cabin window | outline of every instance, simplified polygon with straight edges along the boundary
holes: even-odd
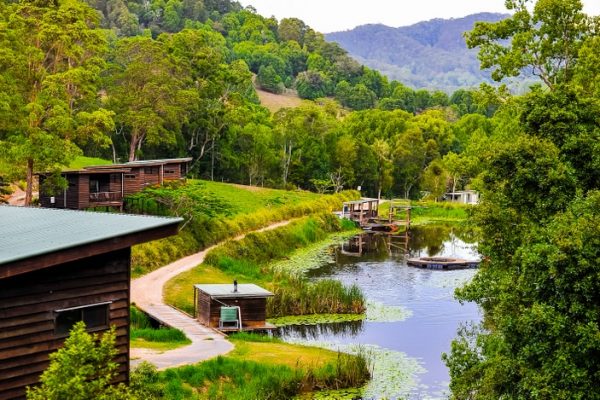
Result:
[[[169,169],[165,169],[164,173],[167,174],[175,174],[176,172],[175,170]]]
[[[159,168],[157,167],[145,167],[144,169],[144,173],[147,174],[158,174],[159,172]]]
[[[136,179],[136,175],[132,174],[125,174],[124,177],[126,179]]]
[[[64,309],[55,311],[55,334],[60,335],[68,335],[73,326],[80,321],[85,322],[87,331],[93,331],[105,329],[108,329],[109,321],[109,307],[110,303],[102,303],[93,305]]]

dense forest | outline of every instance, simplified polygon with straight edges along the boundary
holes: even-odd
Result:
[[[252,8],[242,9],[237,3],[177,0],[146,2],[100,1],[91,3],[95,10],[78,0],[1,3],[2,30],[0,128],[3,155],[0,170],[7,180],[26,179],[30,188],[33,172],[59,169],[80,153],[121,161],[189,155],[194,158],[194,174],[203,178],[280,187],[329,191],[362,186],[367,194],[394,192],[406,196],[420,196],[425,191],[438,196],[449,173],[460,186],[471,173],[468,163],[456,160],[474,134],[485,135],[490,125],[486,119],[496,107],[470,91],[460,90],[449,96],[441,92],[415,91],[355,62],[337,45],[329,42],[298,19],[277,20],[260,16]],[[273,115],[259,104],[254,85],[274,93],[294,88],[302,98],[316,100],[294,109],[284,109]],[[47,182],[60,187],[59,178]]]

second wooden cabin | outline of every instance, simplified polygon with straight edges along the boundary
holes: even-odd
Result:
[[[49,174],[39,173],[40,190],[40,205],[45,208],[84,209],[95,207],[111,207],[122,209],[125,196],[139,192],[147,186],[161,184],[170,180],[176,180],[184,178],[188,172],[192,158],[180,158],[176,159],[169,159],[137,161],[120,164],[87,167],[82,170],[63,171],[60,175],[68,181],[68,187],[58,193],[50,193],[45,184]]]

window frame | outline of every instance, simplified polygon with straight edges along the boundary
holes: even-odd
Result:
[[[85,321],[85,310],[88,309],[104,306],[104,323],[102,324],[91,327],[86,326],[86,332],[96,332],[110,329],[110,305],[113,301],[106,301],[108,302],[103,302],[88,304],[79,306],[53,310],[54,332],[55,337],[67,337],[69,334],[74,324],[81,321]],[[64,327],[59,326],[59,315],[73,312],[74,311],[80,311],[79,316],[75,323],[69,327],[65,333]]]

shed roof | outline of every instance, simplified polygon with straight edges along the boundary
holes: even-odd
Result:
[[[233,293],[233,284],[196,284],[195,287],[199,290],[215,298],[232,298],[255,297],[268,297],[273,296],[273,293],[254,284],[238,284],[238,291]]]
[[[163,227],[175,226],[181,222],[181,218],[154,217],[66,210],[7,206],[0,206],[0,266],[9,263],[101,241],[112,239]]]

